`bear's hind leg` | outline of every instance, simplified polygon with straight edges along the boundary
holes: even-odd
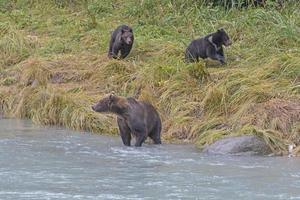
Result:
[[[199,56],[197,50],[194,48],[190,49],[192,48],[188,48],[185,53],[185,62],[188,63],[195,62],[199,62]]]
[[[153,140],[154,144],[159,144],[163,143],[161,141],[160,135],[161,131],[161,123],[157,123],[159,124],[150,132],[149,137]]]
[[[137,147],[141,147],[143,142],[146,140],[146,136],[143,134],[137,134],[139,135],[135,134],[138,135],[136,137],[136,141],[135,146]]]
[[[152,136],[153,135],[149,136],[152,140],[153,140],[154,144],[162,144],[160,137],[155,135],[155,134]]]

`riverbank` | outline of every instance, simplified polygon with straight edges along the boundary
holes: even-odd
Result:
[[[59,125],[78,130],[85,130],[97,133],[118,134],[114,117],[110,115],[102,115],[92,111],[89,107],[102,96],[113,91],[122,96],[134,96],[139,94],[139,99],[148,100],[158,108],[163,120],[163,140],[173,142],[193,142],[200,148],[226,136],[253,134],[263,138],[277,153],[287,153],[287,145],[293,143],[300,144],[300,63],[300,40],[299,36],[300,18],[300,5],[287,5],[280,10],[276,7],[225,10],[220,7],[210,7],[188,1],[157,3],[150,1],[118,1],[113,3],[105,0],[99,5],[90,0],[88,6],[75,1],[62,1],[43,3],[33,2],[29,4],[22,0],[14,2],[2,1],[0,18],[0,111],[9,117],[28,118],[39,124]],[[233,40],[233,45],[225,50],[228,65],[222,66],[212,62],[202,62],[188,65],[183,62],[183,53],[190,40],[214,31],[223,26]],[[135,38],[133,50],[126,60],[108,60],[107,51],[110,33],[117,25],[127,23],[133,27]]]

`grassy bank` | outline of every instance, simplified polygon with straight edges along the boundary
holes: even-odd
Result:
[[[89,107],[102,96],[114,90],[118,95],[127,96],[139,95],[139,99],[145,99],[153,103],[158,109],[163,119],[163,138],[168,141],[179,142],[192,142],[201,147],[227,135],[255,134],[264,138],[276,153],[287,153],[287,144],[300,142],[300,4],[295,2],[280,8],[270,5],[265,8],[254,8],[225,10],[221,7],[211,7],[191,0],[183,1],[120,0],[112,2],[107,0],[82,2],[78,1],[30,1],[22,0],[10,1],[0,0],[0,112],[10,117],[29,118],[38,123],[60,125],[75,129],[81,129],[99,133],[117,134],[116,124],[113,116],[94,113]],[[214,31],[223,26],[233,40],[233,45],[225,50],[228,65],[222,66],[210,61],[187,65],[183,61],[183,53],[187,45],[192,39]],[[135,39],[133,50],[125,60],[108,60],[107,53],[110,32],[117,26],[124,23],[133,27]]]

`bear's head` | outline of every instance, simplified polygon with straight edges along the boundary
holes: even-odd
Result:
[[[226,46],[228,46],[232,44],[232,43],[228,35],[223,28],[219,29],[218,29],[217,33],[221,40],[223,45]]]
[[[92,109],[96,112],[110,112],[118,114],[121,114],[125,112],[128,105],[126,98],[120,97],[115,95],[113,91],[112,93],[99,100],[96,104],[92,106]]]
[[[132,29],[128,27],[129,28],[123,28],[121,31],[121,40],[126,44],[130,45],[132,44],[134,39]]]

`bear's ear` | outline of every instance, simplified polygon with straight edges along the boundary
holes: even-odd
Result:
[[[109,99],[112,103],[114,101],[116,96],[115,97],[115,92],[113,90],[109,96]]]
[[[224,30],[225,29],[222,28],[218,29],[218,32],[224,32]]]

